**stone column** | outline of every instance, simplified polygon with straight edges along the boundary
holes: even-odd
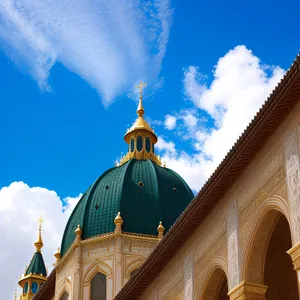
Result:
[[[120,212],[119,212],[114,221],[116,227],[114,232],[115,238],[114,260],[114,288],[115,286],[114,292],[114,296],[118,294],[118,293],[121,289],[123,285],[123,280],[122,259],[122,244],[123,246],[122,228],[123,220],[121,216]]]
[[[298,291],[299,297],[300,295],[300,243],[298,243],[289,250],[286,252],[291,256],[294,267],[294,271],[295,270],[297,275]]]
[[[228,295],[230,298],[230,300],[266,300],[265,294],[267,289],[267,286],[259,284],[248,283],[243,281],[229,292]]]
[[[82,256],[81,241],[81,237],[82,231],[80,227],[80,225],[78,225],[75,231],[76,237],[74,243],[76,246],[74,253],[75,258],[74,265],[74,273],[72,283],[72,300],[80,300],[82,299],[81,292],[81,272]]]
[[[230,204],[227,216],[227,238],[228,260],[228,289],[230,290],[241,282],[240,254],[239,253],[239,241],[238,237],[239,227],[238,218],[237,203],[238,202],[234,201]]]
[[[184,300],[193,300],[194,298],[194,257],[193,253],[190,253],[189,255],[185,257],[184,262]]]
[[[74,276],[72,282],[72,300],[81,300],[81,247],[79,244],[76,249],[74,254],[76,259],[75,261],[74,270]]]

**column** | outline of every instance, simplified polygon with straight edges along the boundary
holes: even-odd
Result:
[[[72,299],[75,300],[81,300],[81,247],[79,244],[76,249],[74,254],[75,256],[74,277],[72,283]]]
[[[265,294],[267,290],[267,286],[259,284],[248,283],[243,281],[229,292],[228,294],[230,298],[230,300],[266,300]]]
[[[184,300],[193,300],[194,298],[194,257],[193,253],[191,253],[185,257],[184,262]]]
[[[228,260],[228,286],[229,290],[236,286],[241,282],[241,277],[239,248],[239,241],[238,237],[239,227],[238,219],[237,202],[233,201],[230,205],[227,215],[227,238]]]
[[[297,275],[298,291],[300,297],[300,243],[298,243],[289,250],[286,252],[291,256],[294,267],[294,269],[296,272]]]
[[[122,287],[123,276],[122,269],[122,239],[121,235],[116,235],[115,242],[115,246],[114,265],[114,271],[115,287],[114,296],[118,294]]]

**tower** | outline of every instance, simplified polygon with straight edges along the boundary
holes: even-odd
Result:
[[[20,300],[31,300],[39,288],[45,281],[47,277],[47,273],[43,258],[41,251],[43,244],[41,232],[42,228],[43,219],[40,217],[38,220],[39,225],[38,232],[38,236],[36,241],[34,244],[36,251],[33,256],[28,267],[26,267],[24,274],[20,277],[19,284],[22,289]]]

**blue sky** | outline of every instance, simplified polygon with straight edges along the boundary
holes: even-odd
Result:
[[[281,1],[177,1],[158,0],[154,1],[124,1],[121,6],[113,1],[85,1],[85,8],[70,0],[43,2],[32,0],[18,2],[6,0],[0,4],[0,129],[1,136],[0,165],[0,214],[13,216],[0,225],[8,228],[7,242],[12,230],[16,230],[22,237],[22,242],[28,249],[12,269],[10,282],[15,282],[31,254],[36,215],[42,213],[45,219],[45,238],[56,228],[56,237],[48,240],[49,250],[45,250],[45,255],[50,261],[54,244],[58,246],[65,221],[80,194],[84,192],[95,179],[114,164],[127,149],[123,137],[127,128],[135,120],[137,103],[132,88],[141,78],[148,82],[144,97],[146,116],[160,138],[157,149],[169,167],[180,173],[195,191],[199,189],[227,152],[290,65],[298,52],[300,31],[299,18],[300,2],[295,0]],[[31,224],[21,230],[17,223],[23,208],[24,221]],[[67,205],[66,212],[59,217],[53,213],[63,210],[60,205],[62,198]],[[11,286],[6,295],[13,295]]]

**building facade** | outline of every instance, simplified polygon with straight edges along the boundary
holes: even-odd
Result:
[[[211,177],[180,218],[150,256],[137,276],[126,285],[115,299],[133,299],[162,300],[173,299],[196,300],[220,300],[227,299],[234,300],[271,299],[294,300],[299,299],[300,275],[300,57],[298,56],[289,70],[237,142]],[[155,269],[156,274],[151,273],[151,269]]]

